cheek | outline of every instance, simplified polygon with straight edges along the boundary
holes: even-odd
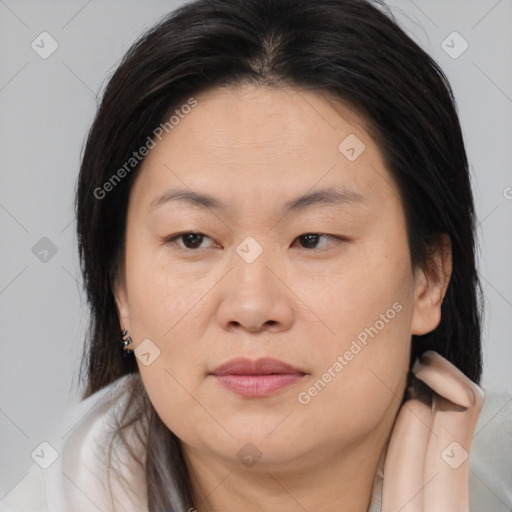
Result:
[[[130,323],[134,334],[138,336],[173,339],[175,330],[188,321],[190,312],[197,318],[196,311],[201,311],[203,306],[201,303],[205,293],[215,283],[213,274],[198,276],[197,270],[198,266],[193,263],[189,263],[189,271],[181,265],[173,264],[165,246],[155,248],[155,240],[151,240],[148,235],[134,233],[131,238],[141,241],[127,247],[126,269],[128,294],[130,301]],[[143,241],[144,237],[148,239]]]
[[[324,270],[306,277],[302,274],[291,275],[290,281],[293,291],[309,307],[302,316],[306,323],[314,324],[315,334],[315,353],[324,353],[332,358],[333,353],[341,353],[350,349],[352,340],[360,341],[362,347],[370,347],[370,340],[375,340],[376,349],[388,350],[388,342],[392,344],[394,339],[409,339],[414,295],[411,292],[413,284],[409,260],[408,248],[403,239],[393,240],[373,240],[364,247],[356,247],[343,255],[340,261],[326,266]]]
[[[127,249],[127,285],[130,302],[130,319],[131,333],[135,348],[145,339],[151,340],[157,347],[158,357],[147,366],[137,358],[137,363],[142,380],[151,402],[164,423],[183,440],[196,431],[197,427],[210,419],[198,403],[206,403],[197,387],[204,376],[207,354],[201,344],[193,342],[202,338],[205,326],[211,313],[206,310],[208,302],[204,293],[213,287],[218,278],[209,275],[201,279],[179,272],[168,266],[161,256],[144,248],[144,243]]]
[[[371,257],[351,265],[350,269],[340,270],[321,282],[315,281],[316,293],[311,295],[304,301],[313,305],[323,321],[328,324],[331,332],[325,337],[317,337],[313,356],[317,373],[307,386],[303,386],[303,398],[312,416],[321,415],[329,409],[331,418],[336,418],[331,428],[350,428],[359,426],[362,432],[376,424],[387,414],[392,416],[399,404],[404,388],[409,365],[413,306],[412,281],[407,249],[405,245],[402,250],[387,258],[385,249]],[[359,436],[356,428],[352,435]],[[307,294],[305,285],[301,293]],[[350,418],[345,417],[350,410]]]
[[[365,336],[339,336],[334,344],[325,347],[317,366],[318,372],[299,390],[301,394],[298,399],[303,409],[304,424],[296,427],[309,429],[309,434],[324,439],[337,438],[341,445],[357,443],[376,428],[382,428],[382,432],[387,432],[399,407],[406,382],[406,378],[409,367],[410,347],[410,320],[412,312],[409,307],[405,307],[380,330],[380,322],[374,330],[374,320],[365,324],[370,327],[351,326],[352,332],[358,332]]]

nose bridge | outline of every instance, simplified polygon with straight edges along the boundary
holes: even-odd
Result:
[[[229,329],[230,325],[238,325],[252,331],[261,329],[265,324],[275,329],[288,328],[293,318],[293,307],[284,287],[274,274],[279,266],[278,260],[279,256],[277,248],[270,245],[266,246],[262,236],[261,243],[253,236],[248,236],[235,249],[233,260],[234,267],[226,284],[227,288],[222,296],[218,312],[218,319],[224,329]]]
[[[236,246],[235,251],[239,258],[247,265],[252,265],[260,259],[260,266],[262,261],[267,261],[271,255],[272,250],[268,238],[261,235],[248,235]]]
[[[242,292],[246,289],[249,294],[257,290],[258,294],[270,295],[276,284],[271,282],[273,276],[268,267],[276,266],[275,258],[279,256],[275,254],[276,250],[269,244],[269,239],[259,235],[254,236],[250,235],[242,240],[235,249],[235,256],[234,285],[242,287]],[[269,297],[265,297],[267,301]]]

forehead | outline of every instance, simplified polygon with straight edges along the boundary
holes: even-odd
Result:
[[[265,197],[286,200],[284,196],[295,197],[315,188],[334,185],[363,194],[377,200],[390,193],[395,193],[393,181],[385,167],[379,150],[366,129],[366,122],[353,111],[328,95],[291,88],[277,88],[242,86],[212,89],[196,96],[197,105],[187,112],[149,153],[143,161],[137,181],[141,182],[133,193],[150,195],[167,188],[176,187],[215,192],[224,197],[243,197],[245,201],[265,201]]]
[[[214,153],[220,158],[230,159],[239,154],[257,154],[264,162],[266,156],[272,157],[271,163],[278,165],[274,160],[276,155],[298,159],[304,156],[318,159],[321,154],[338,156],[340,137],[344,134],[355,133],[361,139],[368,138],[365,128],[365,122],[349,109],[325,94],[315,93],[288,87],[276,88],[248,86],[211,89],[197,97],[197,106],[173,129],[175,145],[187,138],[188,146]]]

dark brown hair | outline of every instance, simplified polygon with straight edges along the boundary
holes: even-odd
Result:
[[[124,375],[133,373],[133,412],[130,423],[143,415],[149,420],[146,468],[150,512],[186,510],[193,505],[189,477],[178,440],[158,418],[141,385],[136,364],[123,358],[118,342],[120,326],[111,284],[123,262],[126,213],[129,195],[138,164],[101,199],[97,192],[150,137],[166,117],[190,97],[218,86],[252,84],[276,87],[286,85],[331,94],[366,118],[389,170],[398,185],[404,206],[412,267],[428,268],[430,251],[439,234],[448,234],[452,244],[453,272],[442,306],[442,320],[435,330],[423,336],[412,336],[411,362],[425,350],[435,350],[456,365],[472,380],[479,383],[481,372],[481,290],[475,263],[475,214],[466,154],[452,90],[440,67],[399,26],[382,1],[371,3],[363,0],[197,0],[180,7],[148,31],[129,50],[108,83],[85,146],[76,195],[77,234],[83,279],[92,313],[81,374],[86,383],[85,398]]]

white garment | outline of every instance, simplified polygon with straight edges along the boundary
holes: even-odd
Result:
[[[21,481],[0,503],[0,512],[148,512],[144,471],[120,445],[116,445],[110,467],[121,471],[128,484],[112,475],[110,480],[106,470],[109,466],[107,448],[114,430],[113,415],[125,407],[128,396],[125,386],[128,376],[124,376],[75,406],[66,415],[64,424],[49,443],[58,452],[58,457],[47,469],[43,469],[35,462],[29,467],[28,473]],[[512,508],[512,394],[506,393],[497,394],[486,391],[484,406],[477,425],[470,455],[470,512],[509,512]],[[384,458],[382,456],[373,486],[371,505],[367,512],[380,512]],[[136,453],[143,454],[143,446],[129,430],[127,434]],[[52,455],[51,449],[44,445],[38,453],[42,461]]]

